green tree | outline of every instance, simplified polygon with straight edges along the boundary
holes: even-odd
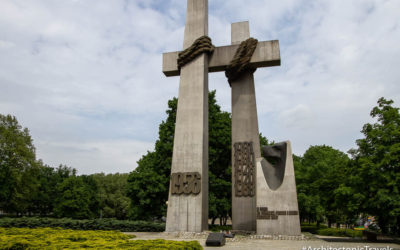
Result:
[[[211,224],[214,225],[216,219],[218,218],[220,222],[220,225],[225,225],[229,217],[231,217],[231,179],[226,179],[218,178],[211,172],[209,172],[209,217],[212,219]]]
[[[212,224],[214,224],[216,218],[219,218],[221,224],[226,225],[227,218],[231,217],[231,195],[232,191],[231,184],[231,117],[230,113],[222,111],[219,105],[217,104],[215,96],[216,92],[213,91],[209,93],[209,216],[212,220]]]
[[[161,217],[166,214],[166,202],[168,198],[169,179],[171,168],[174,135],[177,105],[177,98],[174,98],[168,102],[167,119],[160,124],[159,129],[159,138],[155,144],[155,150],[144,155],[138,162],[138,167],[130,173],[128,180],[128,195],[131,199],[131,216],[134,218],[148,218]],[[231,159],[231,121],[230,114],[221,110],[215,99],[215,91],[209,92],[209,159],[210,185],[209,190],[210,216],[213,218],[220,218],[226,221],[226,218],[231,215],[231,207],[230,203],[231,195],[231,187],[230,183],[231,177],[230,163]]]
[[[177,105],[177,98],[168,101],[167,117],[166,121],[162,121],[159,127],[159,138],[155,144],[155,150],[152,152],[148,152],[137,162],[138,164],[137,168],[129,174],[127,195],[131,200],[131,206],[130,217],[134,219],[149,219],[155,217],[159,218],[165,215],[166,211],[166,205],[165,203],[168,199],[169,178],[172,159],[173,141],[175,125]]]
[[[0,114],[0,210],[9,213],[29,215],[33,214],[48,215],[53,213],[58,216],[77,218],[85,218],[92,217],[96,214],[98,209],[97,186],[93,178],[89,176],[76,176],[76,170],[62,165],[55,169],[46,165],[40,160],[36,160],[35,149],[32,139],[27,128],[23,128],[18,123],[16,118],[10,115],[5,116]]]
[[[390,227],[396,234],[400,233],[400,153],[400,117],[399,108],[392,107],[393,101],[382,97],[378,101],[378,105],[372,109],[370,115],[378,120],[372,124],[368,123],[364,125],[362,131],[364,138],[356,141],[358,148],[350,151],[353,156],[356,168],[354,181],[356,184],[354,189],[365,196],[362,205],[363,212],[377,217],[380,228],[386,233]]]
[[[38,168],[36,162],[35,147],[33,146],[32,139],[27,128],[23,129],[14,116],[0,114],[0,210],[10,213],[20,214],[29,212],[30,205],[32,200],[32,196],[31,194],[36,192],[38,185],[36,178],[38,172]]]
[[[327,219],[329,225],[334,222],[339,222],[343,216],[340,204],[335,203],[335,191],[343,181],[345,177],[345,170],[348,166],[349,160],[348,156],[344,153],[329,146],[311,146],[305,153],[303,157],[294,156],[294,161],[300,214],[302,220],[315,221],[319,223]]]
[[[266,146],[275,144],[275,142],[273,141],[269,142],[267,138],[262,135],[262,133],[260,133],[259,136],[260,143],[261,149],[261,153],[262,151],[262,146]]]
[[[55,199],[54,212],[55,216],[60,217],[67,217],[76,219],[80,219],[95,218],[99,213],[99,202],[97,192],[98,191],[96,183],[93,177],[84,175],[80,176],[72,175],[67,178],[61,183],[57,187],[57,193],[59,194],[56,200]]]
[[[50,182],[54,174],[54,169],[48,166],[43,164],[41,160],[38,161],[39,169],[39,173],[37,177],[38,178],[39,186],[37,192],[31,194],[34,196],[31,206],[33,212],[39,214],[43,216],[50,214],[53,210],[53,203],[55,196],[50,195],[54,189],[55,191],[56,182],[52,186]]]
[[[94,174],[93,177],[97,184],[98,188],[98,192],[101,217],[109,218],[126,219],[128,215],[130,203],[130,199],[126,196],[127,188],[127,184],[128,174],[118,174],[120,173],[106,175],[103,173],[98,174]]]
[[[49,166],[44,164],[41,160],[38,161],[39,171],[38,176],[36,177],[39,184],[37,192],[30,194],[33,196],[31,205],[31,209],[35,214],[39,214],[44,217],[53,213],[55,202],[59,195],[57,191],[57,185],[61,184],[65,179],[73,175],[76,175],[76,170],[72,168],[68,167],[64,165],[59,165],[59,167],[55,169]]]

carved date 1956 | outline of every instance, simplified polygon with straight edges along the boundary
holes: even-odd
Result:
[[[200,173],[196,172],[189,172],[181,173],[183,172],[179,172],[175,173],[171,173],[171,193],[174,195],[180,195],[185,194],[187,195],[192,194],[196,195],[200,193],[201,189],[201,177]]]

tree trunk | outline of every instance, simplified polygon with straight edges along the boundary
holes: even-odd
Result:
[[[212,219],[211,224],[214,225],[215,223],[216,217],[212,217]]]
[[[387,232],[387,226],[386,228],[387,223],[383,220],[381,218],[378,220],[378,224],[382,231],[382,233],[386,234]]]
[[[399,237],[400,233],[400,216],[398,216],[397,219],[397,224],[396,233]]]

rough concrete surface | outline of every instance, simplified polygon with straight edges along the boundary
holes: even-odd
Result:
[[[172,195],[170,190],[168,202],[166,231],[183,231],[200,232],[207,229],[208,225],[208,55],[202,54],[186,65],[182,67],[179,89],[179,93],[176,122],[171,173],[184,172],[197,172],[201,174],[201,189],[200,193],[196,195],[192,194]],[[207,35],[208,29],[208,0],[188,0],[186,22],[184,37],[184,49],[188,47],[200,36]]]
[[[279,42],[278,40],[274,40],[270,41],[263,41],[259,42],[256,48],[250,61],[250,66],[255,67],[263,67],[280,66],[281,64]],[[213,53],[209,57],[209,72],[217,72],[224,71],[226,67],[231,61],[234,57],[235,53],[239,46],[239,44],[216,47]],[[177,62],[179,52],[168,52],[163,54],[163,67],[162,72],[167,76],[178,76],[179,72]]]
[[[254,157],[257,158],[261,157],[258,124],[256,101],[253,73],[245,73],[239,78],[231,83],[232,113],[232,161],[233,167],[235,167],[234,144],[237,142],[253,142]],[[232,169],[232,228],[235,230],[256,231],[256,196],[250,197],[237,197],[235,193],[235,171]],[[232,44],[236,44],[249,38],[249,22],[241,22],[232,24],[231,34]],[[255,175],[253,179],[254,183],[256,180]]]
[[[299,235],[301,233],[300,228],[300,223],[298,211],[297,193],[295,179],[292,153],[290,141],[286,141],[287,152],[286,155],[286,161],[283,181],[280,187],[273,191],[269,186],[262,170],[262,164],[272,165],[263,158],[257,159],[257,208],[261,207],[268,208],[269,211],[296,211],[297,215],[279,215],[277,219],[257,219],[257,234]]]

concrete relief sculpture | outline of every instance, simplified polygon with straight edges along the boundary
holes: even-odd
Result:
[[[262,169],[265,179],[270,189],[275,190],[282,184],[285,172],[287,152],[287,142],[282,142],[269,146],[262,146],[262,156],[271,164],[263,164]]]
[[[255,160],[252,142],[236,142],[234,145],[234,166],[235,178],[234,182],[235,196],[239,197],[243,196],[244,197],[253,197],[255,194]]]
[[[279,216],[298,215],[298,211],[269,211],[267,207],[258,207],[257,210],[257,219],[270,220],[278,220]]]
[[[184,173],[179,172],[175,173],[171,173],[171,186],[170,190],[172,195],[180,195],[185,194],[187,195],[192,194],[196,195],[200,193],[201,189],[201,177],[200,173],[196,172],[190,172]]]
[[[290,142],[286,141],[270,146],[265,146],[261,149],[265,158],[261,157],[257,159],[257,190],[256,194],[257,210],[257,234],[278,235],[300,235],[300,223],[298,209],[296,185],[295,181],[292,152]]]

